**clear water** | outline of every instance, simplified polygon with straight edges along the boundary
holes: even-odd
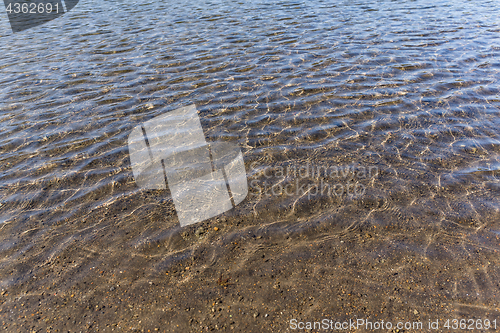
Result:
[[[500,171],[500,8],[497,1],[288,1],[271,3],[264,1],[99,2],[82,0],[70,13],[45,25],[12,35],[5,12],[0,21],[0,124],[0,322],[6,332],[43,331],[136,331],[195,332],[210,330],[260,332],[283,332],[293,318],[304,321],[367,318],[394,322],[457,319],[497,319],[499,327]],[[250,191],[246,200],[224,215],[181,229],[168,190],[141,191],[134,182],[126,140],[132,128],[154,117],[195,102],[208,140],[239,143],[244,157]]]

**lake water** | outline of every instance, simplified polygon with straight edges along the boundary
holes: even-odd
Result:
[[[500,84],[500,8],[497,1],[254,1],[102,2],[82,0],[70,13],[41,26],[13,35],[4,12],[0,21],[0,292],[0,323],[6,332],[90,331],[199,332],[208,330],[246,332],[283,332],[292,328],[290,321],[357,320],[424,323],[438,320],[442,332],[447,319],[464,319],[478,331],[492,331],[494,319],[500,328]],[[169,190],[141,190],[135,183],[126,139],[134,127],[166,112],[195,103],[207,141],[229,141],[241,146],[250,190],[246,199],[235,208],[215,218],[181,228]]]

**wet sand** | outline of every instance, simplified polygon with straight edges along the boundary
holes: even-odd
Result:
[[[422,323],[422,332],[459,332],[444,326],[447,320],[473,320],[475,332],[492,332],[478,326],[479,320],[500,323],[500,200],[500,84],[499,6],[493,2],[374,1],[331,3],[319,0],[304,2],[149,2],[81,2],[69,14],[22,34],[3,34],[9,23],[1,19],[0,146],[0,331],[11,332],[300,332],[301,323],[358,320]],[[169,190],[142,190],[134,181],[127,139],[133,128],[165,113],[195,103],[207,142],[226,141],[241,147],[250,190],[245,200],[219,217],[181,228]],[[384,328],[384,332],[417,332],[416,328]],[[348,332],[382,331],[349,326]],[[440,326],[434,330],[425,326],[437,320]]]
[[[500,241],[486,228],[472,234],[469,227],[443,229],[430,222],[431,216],[404,216],[396,210],[386,210],[383,202],[374,210],[372,200],[354,200],[342,207],[326,207],[322,215],[277,218],[272,209],[254,215],[252,205],[248,203],[217,218],[184,228],[177,226],[172,203],[163,199],[163,191],[149,191],[95,210],[89,215],[66,227],[82,231],[63,234],[58,231],[41,235],[35,244],[26,241],[16,245],[28,248],[4,274],[12,276],[12,287],[2,289],[0,311],[3,328],[9,332],[149,331],[172,332],[232,331],[239,332],[291,332],[290,320],[315,322],[325,319],[342,322],[359,319],[388,322],[423,322],[460,318],[495,320],[499,313],[497,292],[500,262],[497,251]],[[62,250],[55,255],[45,247],[49,244],[60,244]],[[353,222],[352,214],[364,215],[369,216],[364,223]],[[491,215],[491,223],[498,221],[498,215]],[[355,331],[369,331],[362,327]]]

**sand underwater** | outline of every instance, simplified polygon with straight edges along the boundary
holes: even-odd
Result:
[[[114,1],[99,3],[81,1],[69,13],[42,26],[13,34],[6,20],[1,20],[0,133],[0,325],[3,332],[378,332],[490,332],[500,328],[500,85],[499,8],[495,2],[366,1],[362,2],[292,1],[137,3]],[[241,148],[248,185],[247,198],[234,208],[204,221],[181,228],[170,188],[141,190],[134,178],[127,139],[134,127],[178,108],[195,103],[207,142],[227,141]]]

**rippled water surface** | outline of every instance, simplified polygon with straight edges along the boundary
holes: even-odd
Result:
[[[500,330],[500,186],[500,6],[496,1],[221,1],[139,2],[82,0],[70,13],[41,26],[13,35],[4,13],[0,22],[0,290],[0,323],[6,332],[51,331],[133,331],[198,332],[202,331],[283,332],[290,328],[290,319],[309,321],[365,318],[395,322],[456,319],[496,319]],[[220,216],[181,229],[169,190],[142,190],[135,184],[126,140],[132,129],[145,121],[191,103],[197,107],[207,141],[230,141],[242,147],[250,193],[240,205]]]

